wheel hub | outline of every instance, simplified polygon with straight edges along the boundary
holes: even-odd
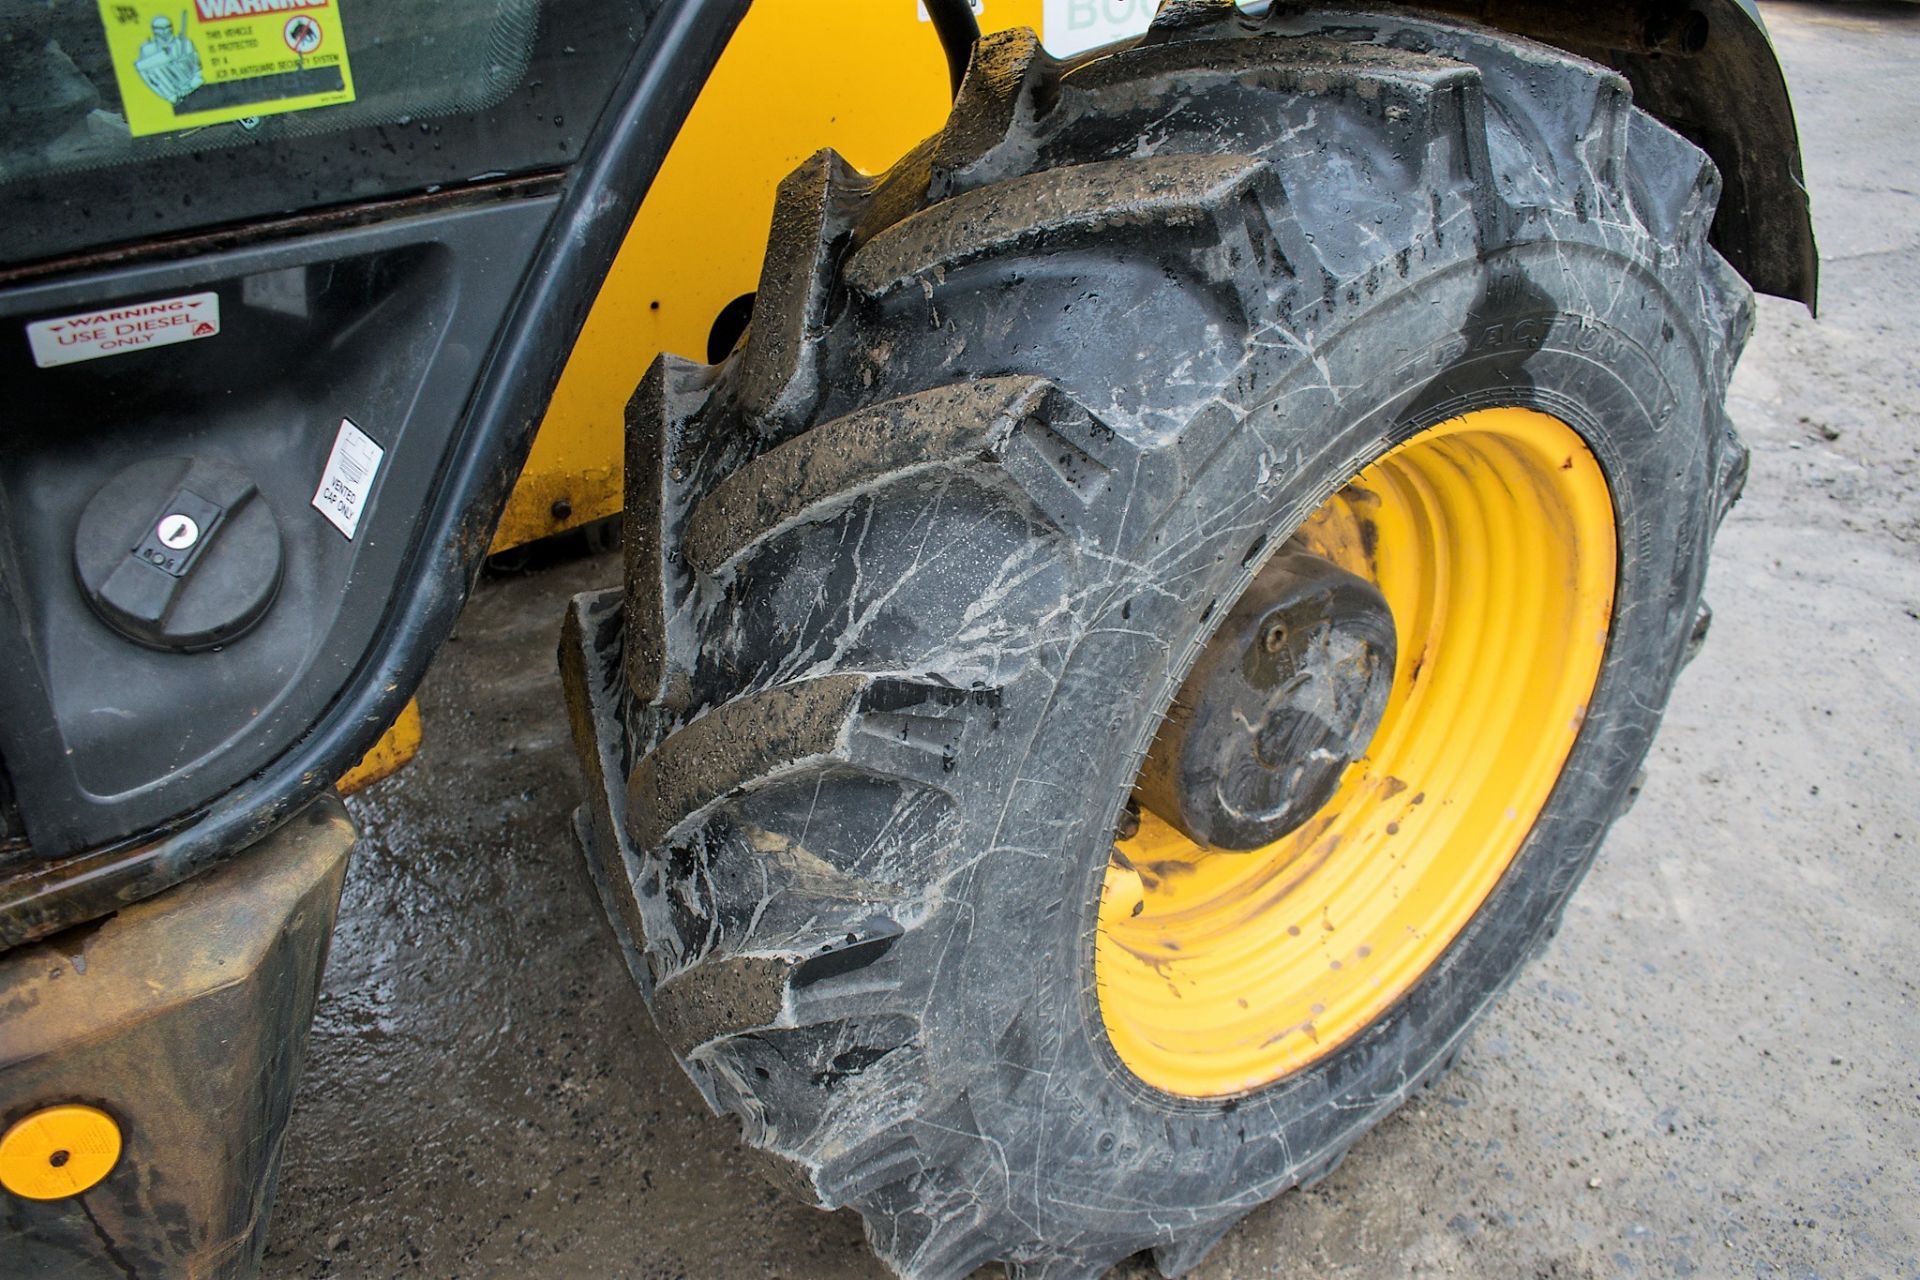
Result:
[[[1396,665],[1395,627],[1388,603],[1372,584],[1316,555],[1286,547],[1266,567],[1213,637],[1177,696],[1155,740],[1137,788],[1138,800],[1200,846],[1241,851],[1261,848],[1299,827],[1331,799],[1349,765],[1366,753],[1387,704]]]

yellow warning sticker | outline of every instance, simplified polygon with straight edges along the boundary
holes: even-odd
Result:
[[[353,101],[353,82],[337,0],[98,0],[131,134],[146,136]]]

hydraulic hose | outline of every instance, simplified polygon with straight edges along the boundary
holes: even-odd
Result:
[[[973,49],[981,34],[970,0],[924,0],[924,6],[940,40],[949,66],[952,91],[957,96],[969,65]]]

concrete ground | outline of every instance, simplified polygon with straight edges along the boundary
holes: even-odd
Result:
[[[1748,494],[1723,531],[1708,591],[1719,614],[1709,647],[1680,683],[1637,807],[1616,828],[1555,943],[1477,1030],[1455,1072],[1380,1127],[1314,1191],[1287,1195],[1244,1220],[1196,1275],[1211,1280],[1259,1277],[1920,1276],[1920,596],[1920,6],[1768,3],[1797,99],[1823,247],[1823,316],[1769,300],[1735,388],[1733,413],[1755,454]],[[567,820],[578,792],[551,656],[562,599],[616,576],[604,557],[483,584],[421,694],[430,738],[419,764],[354,803],[363,831],[285,1157],[267,1276],[878,1277],[855,1219],[793,1206],[748,1168],[727,1124],[708,1115],[656,1037],[586,886]]]

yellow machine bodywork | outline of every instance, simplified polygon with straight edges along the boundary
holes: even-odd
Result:
[[[641,374],[661,351],[704,360],[714,320],[728,303],[756,289],[777,185],[801,160],[830,146],[863,172],[878,173],[943,124],[950,105],[948,72],[938,39],[913,0],[758,0],[724,52],[636,217],[573,351],[492,543],[497,552],[621,511],[624,408]],[[983,30],[1043,26],[1043,0],[986,0],[978,15]]]
[[[492,542],[491,552],[507,550],[621,512],[623,499],[624,409],[641,375],[659,352],[704,359],[715,320],[726,305],[757,287],[774,200],[780,181],[812,153],[830,146],[863,172],[878,173],[943,124],[951,103],[948,67],[935,32],[913,0],[757,0],[714,69],[634,221],[578,338]],[[421,743],[421,722],[413,703],[338,788],[346,794],[388,776],[410,761]],[[1044,26],[1043,0],[988,0],[978,13],[982,31]],[[1142,19],[1153,8],[1138,0]]]
[[[395,773],[412,759],[422,745],[423,727],[417,699],[410,699],[398,717],[381,738],[349,772],[336,781],[336,789],[343,795],[352,794]]]

